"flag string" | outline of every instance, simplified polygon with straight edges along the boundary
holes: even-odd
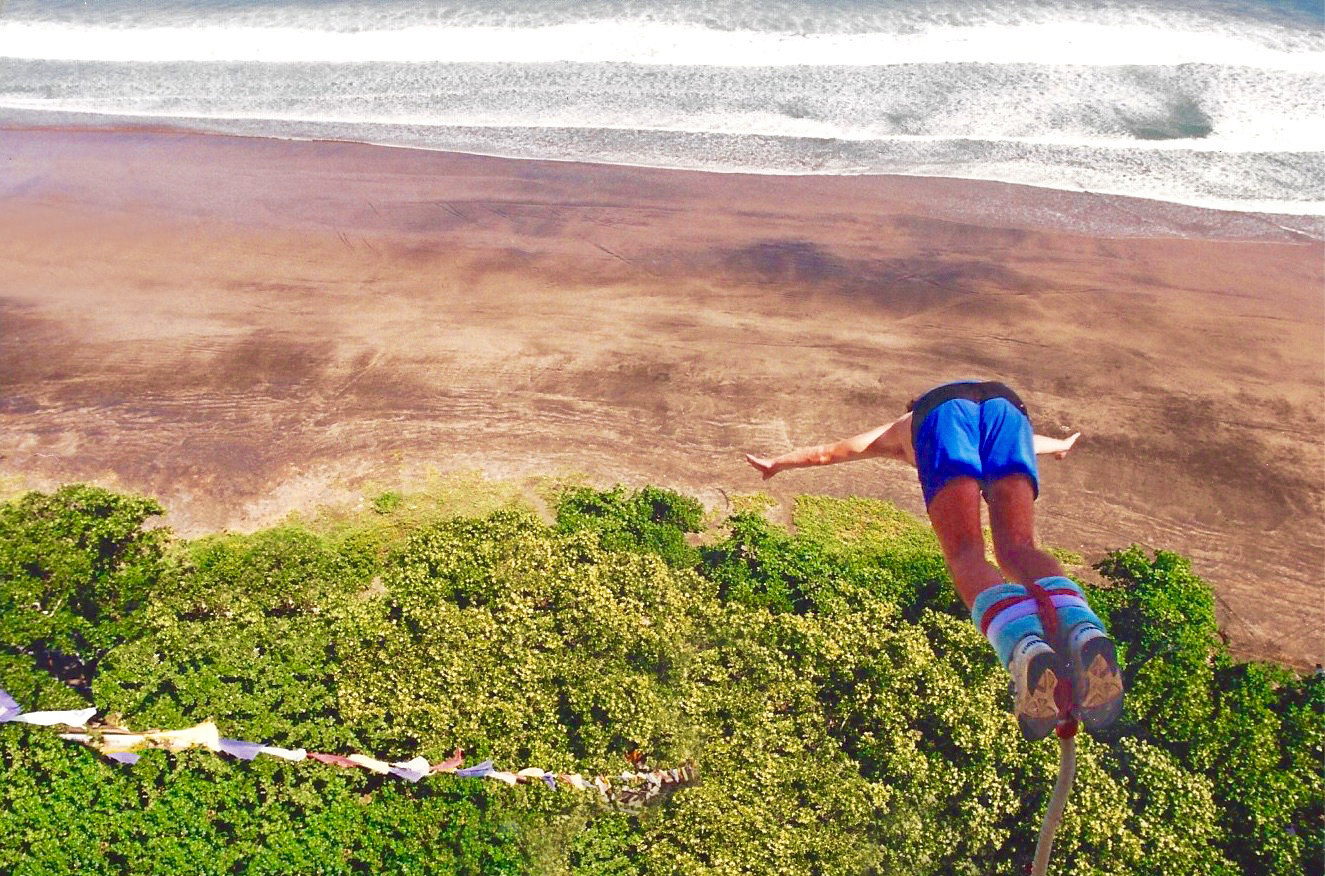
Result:
[[[513,772],[497,769],[490,759],[464,768],[461,748],[444,760],[433,764],[420,755],[405,761],[392,762],[356,753],[346,755],[285,748],[222,737],[212,719],[187,728],[172,730],[134,731],[102,722],[92,723],[97,708],[53,711],[24,712],[7,692],[0,689],[0,725],[12,722],[82,731],[58,733],[59,738],[84,745],[111,760],[130,765],[137,762],[144,750],[178,751],[200,748],[249,762],[263,755],[294,762],[310,760],[346,769],[361,769],[414,782],[439,773],[461,778],[491,779],[512,786],[540,781],[553,790],[563,787],[595,792],[609,804],[631,808],[642,806],[696,780],[698,772],[691,761],[671,769],[650,768],[637,750],[625,755],[632,768],[611,776],[555,772],[531,766]]]

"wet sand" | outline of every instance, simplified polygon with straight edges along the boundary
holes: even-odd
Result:
[[[866,494],[923,513],[912,471],[885,461],[787,473],[764,485],[740,456],[842,437],[892,419],[912,396],[943,378],[997,376],[1020,389],[1044,434],[1085,433],[1068,460],[1043,462],[1039,520],[1045,542],[1094,558],[1132,542],[1186,553],[1217,592],[1220,622],[1236,652],[1306,665],[1325,659],[1325,427],[1325,281],[1318,223],[980,182],[898,177],[766,177],[510,160],[333,143],[293,143],[157,131],[0,128],[0,476],[12,490],[83,479],[158,496],[181,534],[264,526],[292,511],[419,483],[428,471],[480,470],[496,478],[583,471],[596,481],[669,485],[718,506],[736,492]]]

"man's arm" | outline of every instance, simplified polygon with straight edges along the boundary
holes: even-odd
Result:
[[[762,458],[747,454],[745,459],[767,479],[782,471],[789,469],[840,463],[861,459],[881,457],[908,460],[905,448],[909,446],[911,413],[907,414],[897,420],[864,433],[832,443],[800,448],[774,458]]]
[[[1062,459],[1073,446],[1081,433],[1077,432],[1064,439],[1057,439],[1035,434],[1033,440],[1035,455],[1052,455],[1058,459]]]

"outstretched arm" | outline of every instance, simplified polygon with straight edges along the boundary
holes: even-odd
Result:
[[[1058,459],[1062,459],[1073,446],[1081,433],[1077,432],[1067,438],[1061,439],[1052,438],[1036,434],[1034,436],[1034,451],[1036,455],[1052,455]]]
[[[910,413],[897,420],[864,433],[832,443],[800,448],[774,458],[761,458],[747,453],[746,460],[767,479],[787,469],[833,464],[861,459],[881,457],[908,460],[905,450],[910,441]]]

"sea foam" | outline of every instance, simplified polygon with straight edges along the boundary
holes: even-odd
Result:
[[[565,61],[596,64],[623,63],[680,66],[766,67],[973,63],[1111,66],[1134,65],[1223,64],[1235,60],[1238,66],[1298,72],[1323,72],[1325,57],[1314,40],[1272,29],[1236,32],[1159,30],[1142,24],[1104,25],[1077,21],[932,27],[917,33],[816,34],[717,30],[695,26],[608,21],[520,28],[422,26],[351,32],[312,30],[279,26],[115,27],[68,26],[52,23],[0,22],[0,57],[31,60],[128,62],[229,61],[272,63],[548,63]]]
[[[1226,14],[1228,8],[1114,7],[1025,3],[925,5],[866,0],[844,5],[781,0],[672,5],[625,0],[610,9],[574,3],[460,2],[442,6],[398,0],[376,4],[210,0],[188,8],[150,2],[92,8],[19,2],[0,23],[0,117],[82,117],[171,123],[210,131],[296,138],[328,138],[508,156],[764,173],[891,173],[956,176],[1133,195],[1222,208],[1325,214],[1325,126],[1317,97],[1325,91],[1321,28],[1295,20]]]

